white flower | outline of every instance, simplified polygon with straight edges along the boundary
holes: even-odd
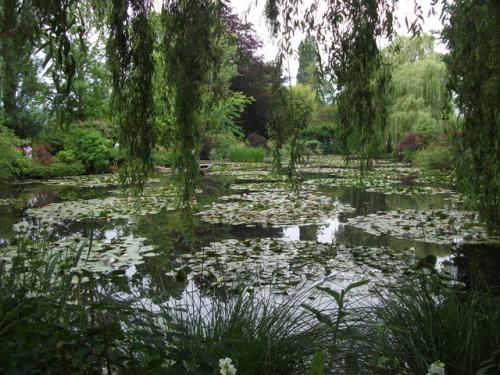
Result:
[[[445,375],[445,364],[440,361],[436,361],[430,365],[428,371],[426,375]]]
[[[226,357],[227,358],[221,359],[219,360],[220,374],[223,375],[235,375],[237,371],[233,364],[231,359]]]

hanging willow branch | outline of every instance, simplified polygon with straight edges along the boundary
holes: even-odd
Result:
[[[217,40],[225,28],[220,17],[224,5],[219,1],[195,0],[179,0],[177,1],[165,1],[162,14],[162,22],[164,27],[163,54],[165,65],[165,77],[171,96],[175,97],[174,114],[176,125],[174,135],[176,146],[174,152],[174,168],[179,178],[180,196],[182,206],[190,206],[194,200],[199,177],[199,160],[201,128],[202,100],[203,87],[209,83],[210,73],[216,71],[220,58],[217,47]]]
[[[444,8],[448,15],[443,33],[449,52],[445,59],[449,74],[449,87],[455,94],[455,103],[464,119],[456,136],[459,149],[457,171],[459,179],[469,199],[479,211],[488,228],[491,233],[500,233],[500,110],[500,3],[495,0],[476,2],[468,0],[458,0],[444,3]]]
[[[312,34],[328,56],[327,66],[339,93],[338,102],[344,152],[355,152],[360,156],[362,168],[368,166],[370,160],[375,154],[373,138],[386,123],[386,114],[375,107],[382,104],[377,98],[388,88],[390,79],[389,70],[382,67],[379,49],[376,42],[378,38],[390,38],[393,33],[393,16],[396,0],[357,0],[353,1],[331,0],[324,11],[319,10],[316,2],[306,6],[301,0],[266,0],[266,15],[274,34],[280,37],[281,53],[290,53],[290,39],[295,30],[300,29]],[[301,7],[304,12],[298,12]]]
[[[122,170],[122,177],[127,181],[134,183],[137,187],[142,188],[152,167],[152,150],[154,146],[154,115],[153,88],[154,63],[153,58],[154,33],[150,24],[149,15],[152,5],[149,0],[113,0],[109,23],[111,33],[108,45],[108,58],[112,73],[113,87],[112,104],[113,112],[120,129],[120,147],[124,151],[125,161]]]

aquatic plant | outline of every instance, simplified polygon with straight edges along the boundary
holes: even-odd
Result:
[[[381,356],[387,359],[387,371],[401,371],[405,369],[411,373],[418,374],[426,373],[430,364],[438,358],[446,366],[446,373],[459,375],[475,373],[483,366],[482,362],[488,360],[498,348],[500,344],[500,297],[475,290],[463,291],[451,288],[436,288],[427,282],[413,279],[395,288],[380,294],[380,303],[374,309],[383,329],[381,337],[383,342]]]

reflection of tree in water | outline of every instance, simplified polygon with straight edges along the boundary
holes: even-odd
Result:
[[[356,216],[365,215],[386,209],[386,195],[382,193],[368,192],[363,189],[356,187],[334,187],[332,189],[336,197],[343,203],[348,203],[356,209]]]
[[[483,290],[488,289],[496,294],[500,294],[500,250],[498,245],[465,245],[457,248],[453,263],[457,266],[457,276],[459,280],[465,283],[467,288],[478,288]]]
[[[451,252],[452,248],[450,245],[445,245],[429,243],[418,241],[400,239],[385,235],[372,235],[367,233],[361,229],[345,225],[340,227],[336,237],[337,243],[349,244],[372,247],[388,247],[396,251],[404,251],[413,248],[417,258],[421,258],[430,255],[434,255],[438,257],[448,256]]]

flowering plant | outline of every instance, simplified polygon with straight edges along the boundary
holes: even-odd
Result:
[[[436,361],[430,365],[428,371],[426,375],[445,375],[445,364],[440,361]]]
[[[219,360],[220,374],[223,375],[235,375],[237,371],[233,364],[231,359],[226,357],[227,358],[221,359]]]

